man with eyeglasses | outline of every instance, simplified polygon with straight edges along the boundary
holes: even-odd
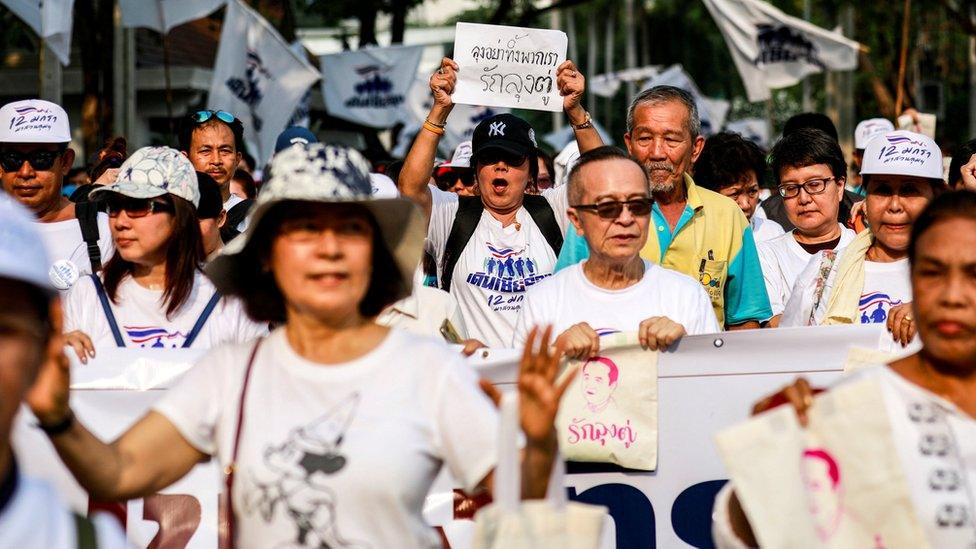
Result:
[[[653,203],[647,174],[639,163],[617,147],[605,146],[583,153],[570,171],[568,184],[569,216],[576,233],[584,238],[589,252],[588,259],[562,270],[529,290],[516,325],[513,347],[521,347],[533,326],[551,324],[568,357],[582,359],[594,356],[600,350],[600,337],[609,333],[637,331],[641,345],[654,350],[665,349],[686,334],[716,333],[720,331],[709,297],[700,283],[690,277],[642,259],[640,253],[648,238]]]
[[[778,191],[783,200],[784,209],[795,229],[779,237],[759,244],[759,253],[764,280],[774,315],[769,325],[777,328],[797,278],[818,251],[841,249],[856,237],[855,233],[837,221],[839,208],[844,196],[846,176],[846,163],[838,143],[826,133],[817,129],[805,128],[786,135],[771,150],[771,165]]]
[[[656,86],[638,94],[629,107],[625,140],[628,152],[640,162],[648,174],[655,203],[652,210],[650,235],[640,255],[646,259],[699,280],[711,299],[714,312],[720,325],[729,330],[757,328],[772,316],[762,277],[751,228],[740,208],[728,198],[698,186],[691,176],[692,165],[702,151],[704,140],[696,102],[688,92],[672,86]],[[575,233],[569,232],[556,269],[577,263],[588,256],[588,248]]]
[[[51,260],[48,274],[54,287],[62,291],[70,289],[79,278],[99,270],[112,254],[114,249],[110,235],[107,216],[87,206],[77,206],[62,194],[63,182],[75,159],[74,151],[67,146],[71,140],[69,118],[62,107],[47,101],[32,99],[9,103],[0,108],[0,181],[5,192],[32,211],[37,219],[37,227]],[[79,215],[79,208],[85,209],[85,215]]]
[[[178,136],[180,150],[191,162],[196,170],[208,174],[219,185],[223,202],[223,208],[227,213],[228,219],[242,219],[253,202],[244,200],[230,193],[230,184],[236,171],[242,160],[242,154],[245,149],[243,123],[232,114],[221,110],[201,110],[190,114],[185,117]],[[232,237],[243,230],[246,222],[242,221],[230,231],[223,231],[224,237]]]

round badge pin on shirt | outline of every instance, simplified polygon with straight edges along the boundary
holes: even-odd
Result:
[[[49,271],[49,277],[52,284],[57,290],[66,290],[71,288],[77,281],[80,277],[80,272],[77,266],[70,260],[63,259],[55,262],[51,267]]]

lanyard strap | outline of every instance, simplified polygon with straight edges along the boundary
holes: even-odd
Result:
[[[105,289],[102,284],[101,280],[97,274],[89,275],[93,282],[99,300],[105,316],[116,343],[118,347],[125,348],[126,346],[120,330],[115,316],[113,312]]]
[[[183,343],[182,348],[190,348],[192,344],[195,340],[213,311],[222,296],[216,290],[210,299],[188,335]]]
[[[243,425],[246,396],[256,355],[263,340],[258,338],[248,360],[239,398],[231,457],[230,462],[225,469],[225,495],[227,503],[227,529],[228,547],[232,549],[236,546],[235,533],[235,518],[232,492]]]

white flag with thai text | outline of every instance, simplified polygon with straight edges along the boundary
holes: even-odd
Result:
[[[827,71],[849,71],[857,67],[860,44],[838,33],[829,31],[798,18],[790,16],[762,0],[704,0],[706,6],[721,30],[747,92],[749,101],[761,101],[771,98],[770,90],[796,85],[807,75]]]
[[[246,139],[256,146],[257,156],[262,163],[270,159],[277,136],[286,126],[306,92],[320,77],[319,72],[303,57],[297,54],[266,20],[240,0],[229,0],[217,54],[207,108],[224,110],[233,114],[243,122]]]
[[[62,65],[68,66],[70,58],[70,54],[74,0],[0,0],[0,2],[21,19],[48,45],[58,58]]]
[[[119,0],[122,18],[122,26],[127,28],[140,27],[150,28],[164,34],[173,28],[184,23],[205,17],[225,4],[227,0]]]
[[[423,51],[423,46],[399,46],[395,47],[370,48],[320,56],[323,79],[323,90],[326,107],[330,115],[359,124],[376,128],[388,128],[399,122],[402,116],[401,110],[407,101],[411,86],[414,82]]]

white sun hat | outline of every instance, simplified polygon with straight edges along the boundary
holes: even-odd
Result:
[[[36,220],[32,213],[19,203],[5,195],[0,194],[0,277],[21,281],[35,286],[50,295],[56,294],[49,276],[49,259],[36,225]]]
[[[68,115],[61,106],[48,101],[37,99],[29,99],[5,104],[0,109],[0,143],[67,143],[71,141],[71,135]]]
[[[875,137],[894,130],[895,129],[891,121],[883,118],[873,118],[859,122],[855,130],[855,148],[861,150],[865,149],[868,143]]]
[[[932,139],[924,135],[904,130],[899,130],[886,133],[871,140],[865,149],[861,169],[861,175],[897,175],[914,176],[942,180],[943,164],[941,150]]]
[[[262,187],[250,215],[247,229],[223,248],[218,256],[206,266],[206,272],[219,290],[226,295],[241,295],[248,292],[254,282],[249,278],[247,266],[260,261],[252,244],[256,235],[275,229],[262,222],[273,206],[287,202],[307,202],[362,205],[371,213],[379,229],[380,236],[396,263],[401,277],[396,299],[404,298],[411,293],[413,273],[421,259],[426,233],[424,218],[411,200],[402,197],[390,198],[373,197],[369,164],[361,154],[352,149],[315,142],[304,147],[296,146],[285,149],[273,157],[271,164],[271,179]]]

